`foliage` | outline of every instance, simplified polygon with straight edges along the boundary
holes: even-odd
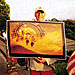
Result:
[[[59,21],[55,18],[54,18],[52,19],[50,20],[52,21]]]
[[[67,66],[66,62],[62,61],[59,61],[56,63],[55,64],[56,69],[54,71],[56,75],[68,75],[66,68]]]
[[[6,20],[9,20],[10,19],[10,15],[9,17],[10,13],[10,8],[8,4],[7,4],[5,0],[0,0],[0,31],[5,31],[6,29]]]
[[[68,20],[64,20],[65,24],[65,27],[66,37],[71,39],[75,40],[75,20],[66,19]]]

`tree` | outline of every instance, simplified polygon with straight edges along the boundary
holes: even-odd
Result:
[[[50,20],[52,21],[59,21],[55,18],[54,18],[52,19]]]
[[[75,40],[75,20],[66,19],[68,20],[64,20],[65,24],[65,27],[66,37],[71,39]]]
[[[10,13],[10,8],[8,4],[7,4],[5,0],[0,0],[0,30],[1,32],[6,31],[6,20],[9,20],[10,19],[10,15],[9,17]]]

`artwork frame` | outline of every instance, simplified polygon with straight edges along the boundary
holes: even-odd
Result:
[[[34,58],[34,57],[44,57],[44,58],[60,58],[60,59],[65,59],[66,58],[66,46],[65,46],[66,44],[65,44],[65,25],[64,25],[64,22],[38,22],[38,21],[21,21],[21,20],[7,20],[7,36],[8,38],[7,39],[8,40],[8,51],[9,51],[9,55],[10,57],[16,57],[19,58],[20,57],[21,58],[22,57],[23,58],[23,57],[28,57],[28,58],[33,57]],[[39,26],[38,29],[37,28],[35,28],[36,26],[35,24],[38,24],[38,23],[42,25],[44,24],[53,24],[54,26],[56,25],[57,26],[57,23],[60,26],[61,25],[61,34],[62,34],[62,40],[63,40],[63,48],[62,48],[62,55],[59,54],[59,55],[49,54],[47,55],[47,54],[36,54],[36,53],[33,53],[29,51],[30,53],[18,53],[18,51],[15,53],[15,52],[12,52],[11,46],[10,46],[12,44],[11,41],[10,41],[11,35],[10,35],[12,30],[14,29],[15,31],[16,29],[13,28],[13,27],[16,27],[15,22],[16,24],[21,25],[21,26],[19,26],[19,27],[17,26],[19,28],[20,27],[24,24],[28,23],[27,24],[30,23],[31,24],[31,23],[35,25],[34,27],[31,27],[32,29],[35,29],[36,32],[37,32],[37,35],[39,35],[42,36],[43,35],[43,32],[42,29],[39,29]],[[16,34],[19,37],[19,35],[18,34]],[[15,49],[16,46],[15,47],[13,47]],[[14,26],[11,26],[14,25]],[[54,25],[54,24],[56,24]],[[29,25],[28,26],[29,27]],[[47,27],[48,28],[48,26]],[[17,33],[17,31],[16,32]],[[39,33],[39,32],[41,32]],[[54,36],[56,36],[54,35]],[[18,48],[20,48],[18,47]],[[60,25],[59,24],[60,24]],[[33,26],[33,25],[32,25]],[[56,27],[55,27],[56,28]],[[12,29],[13,28],[13,29]],[[18,29],[17,30],[18,30]],[[47,29],[46,29],[47,30]],[[53,29],[52,29],[53,30]],[[54,29],[55,30],[55,29]],[[59,30],[59,29],[58,29]],[[14,32],[14,31],[13,31]],[[29,34],[29,33],[28,33]],[[20,38],[21,39],[21,38]],[[46,47],[45,47],[46,48]],[[23,51],[22,51],[23,52]],[[32,54],[31,53],[32,53]]]

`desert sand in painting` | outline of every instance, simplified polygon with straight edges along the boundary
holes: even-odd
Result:
[[[31,41],[30,39],[28,45],[26,44],[26,40],[25,39],[23,40],[19,40],[17,43],[15,39],[13,39],[13,43],[11,43],[12,47],[13,45],[21,45],[23,47],[27,50],[28,48],[28,52],[30,50],[39,54],[43,54],[54,55],[58,55],[58,54],[62,55],[63,51],[63,44],[61,34],[58,34],[58,32],[55,32],[51,33],[47,33],[44,37],[40,38],[35,42],[34,41],[34,45],[32,47],[31,45]],[[61,39],[57,39],[60,37],[61,37]],[[19,46],[17,46],[17,47],[18,47]],[[16,51],[16,50],[15,49],[15,51]],[[20,51],[21,51],[21,50],[20,49]],[[26,52],[27,52],[27,51],[26,50]]]

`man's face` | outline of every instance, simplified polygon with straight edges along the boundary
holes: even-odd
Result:
[[[35,16],[38,21],[44,21],[45,16],[46,14],[42,11],[37,11],[36,13],[35,11]]]

